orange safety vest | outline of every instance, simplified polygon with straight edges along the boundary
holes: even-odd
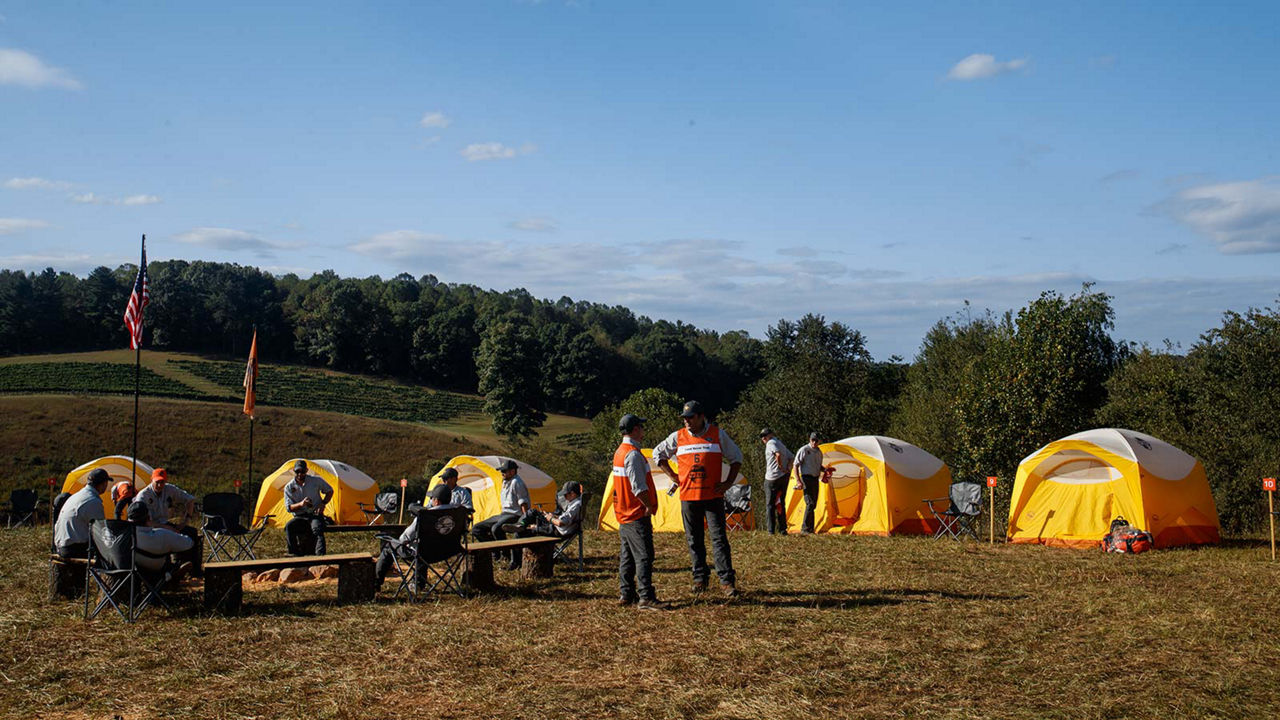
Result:
[[[715,488],[722,480],[723,464],[719,429],[717,425],[710,425],[702,437],[694,435],[686,428],[679,429],[677,436],[677,466],[680,490],[680,500],[685,501],[711,500],[722,497],[724,493],[716,493]]]
[[[637,521],[646,516],[647,511],[644,505],[632,491],[630,479],[625,470],[625,460],[630,453],[639,449],[625,438],[615,452],[613,463],[614,493],[614,510],[619,523],[624,524]],[[646,478],[647,488],[651,498],[656,502],[657,495],[651,471],[646,470]]]
[[[118,482],[112,487],[111,494],[113,505],[117,505],[123,500],[132,500],[136,495],[136,489],[131,481],[123,480]],[[122,515],[119,519],[123,519],[123,514],[126,508],[121,508]]]

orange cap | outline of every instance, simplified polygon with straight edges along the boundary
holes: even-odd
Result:
[[[153,480],[163,480],[167,481],[167,471],[163,468],[155,468],[152,473],[151,478]]]

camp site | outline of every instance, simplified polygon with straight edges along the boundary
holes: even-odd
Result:
[[[1276,3],[901,3],[541,0],[333,3],[0,2],[0,720],[488,718],[1081,720],[1275,717],[1280,706],[1280,506],[1280,150]]]

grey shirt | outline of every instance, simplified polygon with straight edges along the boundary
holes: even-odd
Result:
[[[814,476],[819,475],[822,471],[823,451],[819,448],[815,448],[806,443],[796,454],[794,460],[794,467],[798,469],[801,475],[810,476]]]
[[[647,459],[629,436],[624,436],[623,442],[631,446],[632,450],[625,456],[622,472],[628,480],[632,494],[638,497],[642,496],[648,489],[648,478],[650,467]]]
[[[565,536],[573,534],[578,528],[581,522],[582,512],[582,499],[579,497],[568,503],[564,511],[558,514],[557,517],[561,522],[560,526],[553,526],[561,536]]]
[[[307,475],[304,479],[304,483],[300,486],[295,479],[286,484],[283,492],[285,501],[286,509],[308,498],[312,499],[312,506],[288,511],[295,516],[304,516],[317,515],[321,513],[320,508],[324,494],[332,495],[332,488],[326,481],[316,475]]]
[[[724,463],[729,465],[742,462],[743,456],[741,451],[724,430],[720,428],[719,437],[719,449]],[[654,461],[658,462],[672,458],[677,454],[678,446],[678,431],[672,433],[654,448],[653,453]],[[710,429],[711,425],[709,422],[703,431],[703,435],[693,434],[697,437],[704,437],[706,432]]]
[[[788,465],[793,456],[779,438],[774,436],[767,443],[765,449],[766,472],[764,477],[768,480],[776,480],[784,478],[788,475]],[[782,458],[779,463],[779,454]]]
[[[91,520],[101,520],[105,518],[103,504],[100,496],[93,489],[91,485],[86,486],[70,496],[63,506],[54,525],[54,545],[60,548],[78,544],[87,544],[90,540],[89,524]]]
[[[522,479],[517,474],[508,481],[504,481],[501,491],[501,508],[504,513],[521,513],[521,502],[527,507],[533,507],[527,487]]]
[[[148,525],[152,527],[160,526],[175,520],[174,524],[185,524],[187,519],[184,514],[187,503],[194,502],[194,497],[172,483],[166,483],[162,491],[157,492],[154,485],[150,484],[137,493],[133,502],[140,502],[146,505],[148,509]]]

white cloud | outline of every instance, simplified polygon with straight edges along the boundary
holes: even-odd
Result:
[[[69,198],[72,202],[83,204],[116,205],[134,206],[156,204],[162,202],[158,196],[145,194],[134,195],[119,199],[104,197],[91,192],[72,194]]]
[[[72,187],[72,183],[61,181],[55,181],[37,177],[19,178],[14,177],[4,183],[4,188],[21,190],[26,189],[36,189],[66,191]]]
[[[516,150],[497,142],[489,142],[487,143],[478,143],[467,145],[460,153],[470,162],[498,159],[508,159],[516,157]]]
[[[1026,57],[1002,62],[998,61],[990,54],[975,53],[961,60],[952,67],[947,75],[948,79],[964,81],[968,81],[987,78],[1013,71],[1024,69],[1028,64]]]
[[[17,85],[34,88],[46,86],[77,90],[84,86],[64,70],[46,65],[37,57],[24,51],[10,48],[0,48],[0,85]]]
[[[443,112],[437,111],[432,111],[424,114],[420,121],[421,128],[437,128],[442,129],[447,128],[452,124],[452,119],[446,116]]]
[[[41,220],[21,218],[6,218],[0,217],[0,235],[4,235],[15,234],[29,230],[43,228],[48,226],[47,222]]]
[[[235,251],[250,251],[259,257],[266,258],[274,257],[276,249],[295,249],[303,246],[299,243],[285,243],[267,240],[247,231],[235,229],[211,227],[197,227],[185,233],[178,234],[173,237],[180,242],[212,249]]]
[[[349,250],[360,254],[397,260],[420,260],[432,257],[440,243],[446,242],[446,238],[441,235],[409,230],[396,230],[375,235],[348,246]]]
[[[554,219],[548,218],[533,217],[511,222],[508,226],[514,229],[531,232],[543,232],[550,233],[558,230],[558,225]]]
[[[139,194],[126,197],[120,201],[120,204],[128,206],[145,205],[156,204],[162,202],[158,196],[145,194]]]
[[[73,202],[81,204],[104,204],[108,202],[106,198],[99,196],[92,192],[85,192],[87,193],[72,194],[69,199]]]
[[[1203,185],[1183,189],[1156,207],[1216,243],[1220,252],[1228,254],[1280,253],[1280,178],[1264,178],[1255,180]]]

